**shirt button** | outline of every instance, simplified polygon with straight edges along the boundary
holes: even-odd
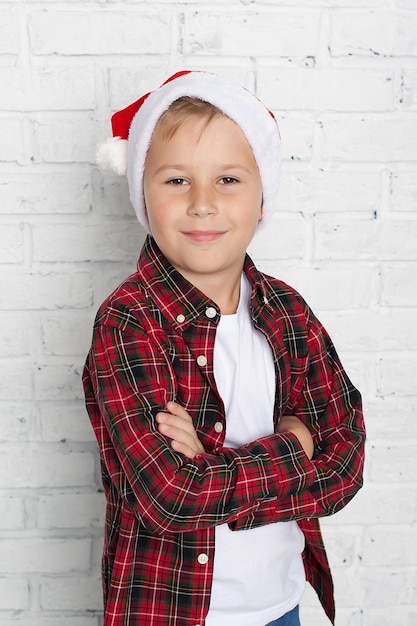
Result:
[[[198,557],[198,559],[197,559],[200,564],[203,565],[207,564],[209,559],[208,555],[204,553],[201,553]]]
[[[218,433],[222,432],[223,428],[223,424],[220,422],[216,422],[214,426],[215,431]]]
[[[197,357],[197,362],[199,366],[203,367],[207,365],[207,358],[203,355],[201,355]]]
[[[185,320],[186,319],[184,315],[183,314],[179,314],[178,316],[177,314],[176,321],[179,323],[183,323]]]
[[[208,307],[205,312],[205,314],[208,318],[212,319],[212,318],[216,317],[217,313],[216,309],[213,307]]]

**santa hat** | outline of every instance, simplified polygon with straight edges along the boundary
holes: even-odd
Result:
[[[241,128],[253,151],[259,169],[263,190],[263,217],[260,223],[260,228],[264,226],[273,212],[280,179],[280,136],[278,126],[272,113],[251,93],[240,85],[224,77],[204,71],[181,71],[172,76],[156,90],[146,94],[138,100],[112,116],[112,125],[113,137],[99,145],[96,156],[97,163],[104,168],[109,168],[120,175],[127,175],[131,201],[141,224],[149,233],[149,225],[146,217],[143,193],[143,175],[146,156],[156,124],[161,116],[173,102],[184,96],[194,97],[212,104],[230,118]]]

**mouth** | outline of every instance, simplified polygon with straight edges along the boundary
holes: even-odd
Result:
[[[193,241],[199,243],[209,243],[214,242],[221,238],[221,237],[225,235],[226,231],[211,231],[194,230],[190,231],[182,231],[182,234]]]

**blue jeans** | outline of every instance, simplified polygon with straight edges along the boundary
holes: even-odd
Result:
[[[300,626],[299,615],[299,608],[297,605],[295,608],[284,615],[280,618],[269,623],[267,626]]]

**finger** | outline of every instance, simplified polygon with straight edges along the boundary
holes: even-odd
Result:
[[[195,433],[194,427],[191,421],[187,420],[180,416],[170,413],[165,413],[161,412],[156,415],[156,419],[159,424],[166,424],[172,427],[184,430],[186,432],[191,434]]]
[[[182,428],[178,428],[163,421],[158,427],[159,432],[170,439],[172,448],[190,458],[194,458],[196,454],[205,452],[197,437],[193,434],[187,431]]]
[[[203,453],[204,451],[201,447],[197,448],[188,446],[186,444],[180,443],[175,440],[171,442],[171,446],[175,451],[180,453],[189,458],[192,459],[199,454]]]
[[[171,440],[171,447],[176,450],[191,458],[200,453],[204,453],[204,449],[199,439],[191,421],[170,413],[158,413],[156,417],[159,432]]]
[[[168,412],[174,415],[176,415],[189,422],[192,422],[192,419],[188,412],[180,405],[170,400],[167,404],[166,408]]]
[[[190,423],[185,422],[182,418],[167,414],[157,414],[157,420],[159,425],[158,428],[159,432],[180,443],[183,443],[191,445],[197,440],[197,437],[193,427]]]

